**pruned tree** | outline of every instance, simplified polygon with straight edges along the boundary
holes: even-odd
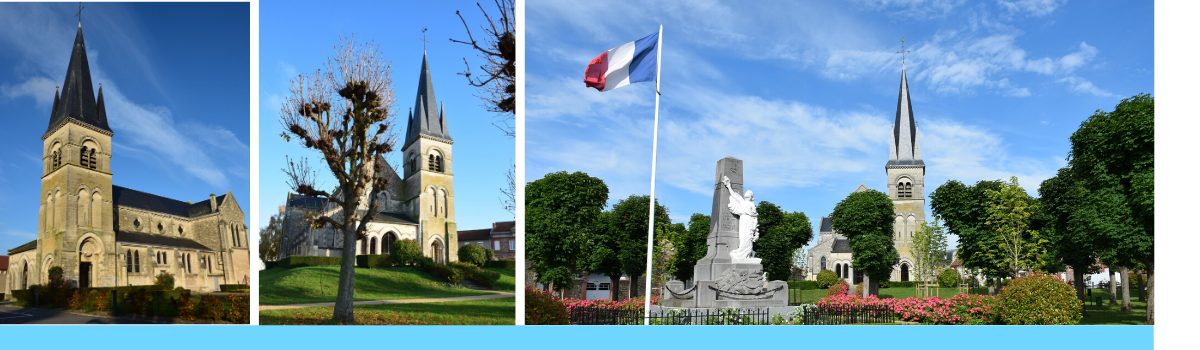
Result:
[[[313,215],[308,219],[313,228],[326,227],[342,234],[342,258],[338,283],[338,290],[332,318],[336,323],[353,323],[355,242],[363,236],[367,225],[378,213],[380,204],[374,202],[388,181],[380,176],[383,157],[394,149],[395,139],[391,131],[394,97],[389,64],[373,42],[359,46],[352,37],[342,39],[323,71],[299,75],[291,84],[291,95],[287,97],[280,111],[280,121],[285,130],[285,141],[295,137],[305,147],[319,153],[338,185],[332,190],[315,188],[315,173],[304,158],[298,161],[288,158],[284,171],[289,178],[288,185],[301,195],[326,199],[342,209],[331,213]]]
[[[526,260],[536,275],[536,281],[548,287],[568,289],[587,255],[589,238],[596,228],[597,222],[608,199],[608,188],[604,181],[581,172],[569,173],[561,171],[545,175],[542,179],[528,183],[525,188]]]
[[[516,46],[515,25],[516,21],[514,0],[494,0],[499,13],[494,18],[477,2],[477,6],[483,14],[487,23],[479,27],[484,34],[481,42],[474,37],[471,28],[463,17],[460,11],[456,11],[467,32],[468,40],[449,39],[453,42],[470,45],[484,62],[478,67],[482,74],[474,75],[471,70],[471,65],[464,57],[465,71],[459,74],[465,76],[469,84],[477,88],[477,96],[484,101],[485,109],[498,114],[494,125],[510,137],[515,137],[516,130],[514,124],[516,102],[515,97],[517,91],[515,62],[517,51]]]
[[[269,217],[269,223],[259,230],[259,246],[258,251],[260,260],[264,263],[270,261],[276,261],[278,257],[278,253],[283,232],[284,213],[278,213]]]

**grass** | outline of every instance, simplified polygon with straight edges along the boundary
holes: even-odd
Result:
[[[409,304],[375,305],[356,306],[354,311],[356,324],[371,325],[515,325],[515,298],[501,298],[467,301]],[[323,325],[330,324],[333,307],[314,307],[309,308],[274,310],[260,310],[260,325]]]
[[[435,276],[413,267],[391,267],[387,268],[355,268],[355,301],[412,299],[423,298],[439,298],[491,294],[485,291],[479,291],[448,285],[443,278]],[[260,271],[260,305],[280,305],[304,303],[331,302],[336,300],[339,266],[316,266],[287,269],[277,268]],[[508,276],[513,276],[513,271],[509,270]],[[508,277],[509,281],[513,281],[516,277]],[[506,279],[502,275],[501,282]]]
[[[493,268],[482,268],[485,270],[500,273],[501,277],[495,284],[493,289],[499,291],[516,292],[515,269]]]
[[[1087,300],[1085,306],[1088,316],[1081,319],[1079,325],[1140,325],[1145,323],[1147,304],[1139,301],[1135,291],[1131,287],[1131,304],[1133,312],[1128,313],[1120,312],[1121,295],[1121,290],[1118,289],[1117,299],[1118,305],[1109,305],[1109,293],[1107,289],[1091,289],[1092,293],[1091,297],[1084,296]],[[1101,297],[1103,301],[1102,306],[1095,306],[1094,299],[1097,297]]]

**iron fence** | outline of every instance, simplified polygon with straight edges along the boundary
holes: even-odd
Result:
[[[651,325],[766,325],[772,323],[770,308],[752,308],[750,309],[697,309],[691,310],[679,309],[650,311],[648,320]],[[641,310],[619,310],[581,307],[570,310],[571,324],[582,325],[642,325],[646,318]]]
[[[800,321],[793,320],[793,324],[816,325],[870,324],[895,323],[899,320],[897,313],[889,307],[881,305],[856,305],[852,306],[828,306],[807,308],[800,317]]]

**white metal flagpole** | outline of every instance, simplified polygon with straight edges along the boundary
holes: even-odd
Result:
[[[645,292],[644,325],[649,325],[649,318],[652,281],[654,277],[653,272],[653,256],[655,221],[655,185],[657,154],[657,138],[658,130],[660,90],[662,39],[662,26],[660,23],[660,28],[656,50],[657,55],[656,59],[655,110],[652,159],[652,168],[649,204],[649,222],[647,252],[647,266],[645,288]]]

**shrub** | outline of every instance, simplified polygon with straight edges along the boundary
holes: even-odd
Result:
[[[811,281],[806,280],[802,281],[787,281],[789,288],[796,288],[808,290],[820,289],[817,281]]]
[[[827,297],[830,297],[840,295],[846,295],[849,288],[848,283],[843,280],[838,280],[830,286],[827,292]]]
[[[525,287],[525,325],[565,325],[570,323],[569,314],[566,307],[561,303],[554,299],[553,295],[549,292],[529,287]]]
[[[85,297],[84,293],[77,289],[74,292],[68,303],[70,309],[80,310],[84,309],[86,304]]]
[[[402,266],[413,264],[418,264],[423,256],[420,245],[414,240],[410,239],[396,240],[392,244],[390,253],[392,258],[392,262],[397,265]]]
[[[1005,324],[1020,325],[1029,325],[1078,324],[1081,318],[1082,301],[1076,298],[1075,290],[1065,283],[1049,275],[1038,273],[1029,275],[1011,280],[1001,291],[997,299],[997,307],[1000,318]]]
[[[285,268],[289,268],[315,266],[337,266],[341,264],[341,257],[300,256],[289,256],[279,261],[279,266]]]
[[[510,258],[503,259],[490,261],[485,262],[484,267],[495,268],[511,269],[515,269],[515,259]]]
[[[861,297],[864,295],[863,292],[863,288],[864,284],[862,283],[858,284],[857,284],[855,288],[855,295],[859,297]]]
[[[277,261],[266,261],[265,264],[265,269],[272,269],[278,267],[279,262]]]
[[[824,270],[817,274],[817,282],[821,290],[822,289],[829,288],[833,285],[838,282],[839,278],[837,277],[836,273],[830,270]]]
[[[466,244],[458,248],[458,258],[460,262],[472,264],[476,266],[482,266],[487,259],[485,250],[482,246],[474,244]]]
[[[374,254],[369,255],[356,255],[356,266],[359,267],[369,268],[384,267],[392,266],[392,260],[390,255]]]
[[[495,258],[495,252],[493,249],[489,248],[485,248],[485,261],[493,261]],[[461,260],[461,256],[460,254],[460,258]]]
[[[888,281],[889,287],[886,288],[911,288],[915,287],[918,282],[914,281]]]
[[[124,303],[127,307],[126,312],[134,314],[145,315],[152,315],[153,311],[151,307],[151,300],[150,295],[145,288],[130,290],[124,294]]]
[[[174,288],[174,277],[168,273],[164,273],[156,276],[154,281],[153,286],[160,288],[160,290],[169,290]]]
[[[249,324],[250,319],[249,294],[240,294],[238,295],[230,295],[226,296],[226,301],[230,303],[230,307],[226,315],[226,319],[237,324]]]
[[[218,289],[222,292],[249,292],[249,286],[241,284],[221,284]]]
[[[191,295],[190,291],[184,290],[179,296],[178,298],[171,298],[171,304],[177,309],[179,318],[187,320],[193,320],[197,317],[196,303],[191,299]]]
[[[419,264],[422,269],[427,272],[447,279],[448,282],[452,284],[462,284],[463,273],[459,270],[446,265],[437,263],[429,257],[422,257],[419,260]]]
[[[959,282],[959,276],[957,272],[952,269],[946,269],[937,274],[937,279],[940,287],[944,288],[948,288],[957,287]]]
[[[97,311],[111,311],[112,303],[111,291],[92,290],[88,292],[88,304]]]
[[[210,295],[202,296],[197,315],[200,319],[219,320],[223,318],[224,314],[224,306],[218,298]]]
[[[462,272],[464,277],[481,284],[489,289],[494,288],[495,283],[499,280],[500,274],[496,272],[488,271],[474,265],[458,262],[451,262],[450,266],[459,270]]]

